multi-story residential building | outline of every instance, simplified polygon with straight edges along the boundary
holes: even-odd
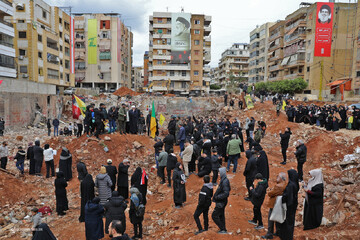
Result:
[[[280,21],[280,20],[276,22],[276,24],[269,28],[269,38],[268,61],[268,81],[273,81],[282,80],[283,78],[283,68],[282,63],[281,65],[283,59],[284,35],[284,31],[285,21]]]
[[[303,78],[304,74],[305,54],[306,23],[306,18],[308,7],[302,7],[297,10],[285,18],[285,32],[284,39],[283,60],[281,64],[284,71],[283,75],[283,79],[294,79],[299,77]]]
[[[133,67],[132,70],[132,87],[135,91],[139,91],[143,89],[144,83],[144,68],[142,67]]]
[[[304,92],[308,94],[315,95],[321,100],[328,100],[332,99],[337,100],[342,100],[355,93],[350,90],[359,89],[359,83],[356,71],[360,68],[358,64],[353,65],[353,60],[359,62],[360,56],[359,51],[353,51],[357,48],[358,38],[356,37],[359,30],[359,26],[356,22],[356,14],[358,14],[356,10],[357,3],[334,3],[332,15],[332,34],[330,40],[331,48],[329,56],[323,57],[315,56],[316,32],[316,25],[318,22],[317,4],[312,5],[306,9],[306,41],[306,56],[304,51],[297,57],[305,60],[304,78],[308,83],[308,88]],[[354,76],[355,83],[351,83]],[[303,24],[301,19],[299,27]],[[305,48],[305,42],[302,46]]]
[[[231,47],[227,49],[222,53],[221,58],[219,64],[219,79],[220,83],[224,83],[225,81],[229,81],[231,76],[233,77],[248,82],[248,73],[249,45],[246,43],[234,43]]]
[[[75,73],[76,85],[85,88],[99,88],[103,90],[113,90],[123,86],[131,88],[132,53],[133,39],[133,35],[130,29],[121,21],[119,13],[75,13]]]
[[[260,26],[257,26],[254,30],[250,32],[250,40],[249,49],[250,53],[249,62],[249,82],[254,83],[262,81],[267,81],[268,73],[268,55],[267,57],[269,44],[268,42],[269,36],[269,28],[275,23],[268,22]]]
[[[15,31],[14,46],[16,50],[16,59],[18,75],[18,79],[28,81],[56,85],[57,89],[69,86],[74,86],[73,56],[71,42],[73,34],[72,29],[72,20],[70,16],[57,7],[51,6],[41,0],[15,0],[13,5],[14,9],[13,22]]]
[[[0,0],[0,77],[2,78],[6,77],[11,79],[17,77],[17,73],[15,65],[15,55],[16,57],[14,46],[14,30],[13,25],[11,22],[11,18],[14,14],[13,7],[12,3],[6,0]]]
[[[147,86],[149,81],[149,70],[148,72],[149,65],[148,67],[149,63],[149,52],[147,51],[145,51],[144,58],[143,70],[144,72],[144,81],[143,86]]]
[[[149,18],[150,23],[149,30],[149,36],[150,40],[149,47],[149,82],[151,82],[152,90],[154,92],[172,91],[177,94],[198,94],[201,92],[208,92],[210,79],[209,75],[210,69],[208,65],[211,60],[211,16],[202,15],[187,13],[155,12]]]
[[[353,71],[352,77],[351,88],[354,92],[354,96],[358,97],[360,94],[360,39],[359,37],[356,39],[354,39],[354,44],[353,59],[353,63],[352,67]],[[356,22],[355,26],[360,26],[360,1],[358,1],[357,5],[356,18]],[[355,33],[355,37],[357,33],[358,37],[360,34],[360,27],[354,29]]]

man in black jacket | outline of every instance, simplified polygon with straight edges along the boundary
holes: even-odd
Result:
[[[197,175],[200,177],[202,177],[206,175],[209,175],[212,169],[211,157],[204,153],[202,153],[200,159],[199,157],[198,169],[199,171]]]
[[[269,169],[268,158],[266,153],[260,145],[254,147],[254,150],[258,152],[257,157],[256,165],[257,167],[257,172],[262,174],[263,178],[267,179],[268,182],[269,178]]]
[[[127,205],[125,202],[123,197],[118,195],[120,194],[116,191],[114,191],[111,198],[106,202],[104,206],[105,212],[106,221],[105,224],[105,233],[108,234],[108,227],[112,220],[120,220],[123,226],[123,232],[125,232],[126,226],[125,211],[127,207]]]
[[[227,232],[225,224],[225,208],[227,204],[231,188],[230,187],[230,183],[226,175],[226,168],[224,167],[219,169],[220,175],[221,180],[220,181],[219,186],[213,197],[213,202],[215,202],[216,203],[214,211],[212,214],[212,218],[215,223],[219,228],[218,234],[227,234]]]
[[[251,150],[247,150],[246,152],[246,156],[248,159],[245,168],[244,173],[243,173],[246,179],[246,186],[248,190],[248,197],[245,197],[245,200],[251,201],[251,194],[250,187],[253,186],[253,182],[256,174],[257,174],[257,164],[256,166],[257,159],[256,157],[258,152],[255,150],[249,151]]]
[[[173,153],[173,149],[171,149],[169,150],[169,154],[168,156],[166,170],[167,168],[168,185],[168,187],[171,187],[171,182],[172,170],[174,170],[177,162],[177,158],[175,154]]]
[[[98,109],[94,109],[95,117],[95,122],[96,128],[95,137],[99,140],[100,140],[99,136],[102,131],[103,131],[104,127],[103,120],[104,122],[105,118],[102,111]]]
[[[194,214],[194,218],[198,228],[199,230],[194,234],[196,235],[203,232],[208,230],[208,214],[209,208],[211,205],[211,199],[213,195],[213,185],[210,181],[210,177],[207,175],[205,176],[204,177],[204,184],[200,191],[199,196],[198,204],[196,210]],[[203,231],[199,217],[202,213],[203,214],[204,222],[204,229]]]
[[[287,156],[288,155],[286,155],[289,143],[290,137],[292,133],[289,127],[288,127],[284,130],[286,131],[282,134],[281,130],[279,133],[281,140],[280,142],[282,151],[283,158],[283,162],[280,163],[284,165],[286,164]]]
[[[109,159],[108,158],[107,163],[109,165],[105,166],[107,174],[109,175],[113,184],[111,187],[112,191],[116,190],[115,189],[116,181],[117,170],[116,166],[114,166],[112,165],[112,161],[113,160]]]
[[[44,151],[40,146],[40,141],[38,140],[35,141],[35,146],[33,148],[35,163],[35,174],[37,175],[41,175],[41,169],[43,161],[43,151]]]
[[[156,167],[158,170],[158,163],[159,165],[158,161],[159,155],[163,148],[163,143],[160,138],[156,137],[155,138],[156,143],[154,145],[155,155]]]
[[[299,181],[303,181],[303,165],[306,161],[307,153],[307,148],[302,140],[298,140],[296,146],[296,150],[295,155],[297,159],[298,164],[297,168],[298,176]]]
[[[174,140],[176,136],[175,137],[176,129],[176,123],[177,125],[176,117],[174,116],[170,117],[172,118],[169,123],[168,125],[168,129],[169,133],[170,134],[174,136]]]
[[[266,188],[267,190],[268,184],[267,179],[263,177],[261,173],[257,173],[255,177],[255,180],[253,185],[257,187],[255,188],[254,189],[252,185],[250,188],[250,192],[251,190],[252,196],[251,201],[253,205],[253,211],[254,215],[253,219],[248,221],[250,223],[254,225],[258,225],[254,228],[257,230],[264,229],[261,213],[261,207],[264,201],[266,193]]]
[[[165,150],[168,154],[170,153],[169,150],[173,148],[175,142],[175,138],[173,134],[170,133],[170,130],[169,133],[163,140],[164,145],[165,143]]]
[[[129,187],[128,174],[128,170],[130,165],[130,161],[128,159],[124,159],[123,162],[120,163],[118,167],[118,175],[117,184],[118,188],[117,188],[120,195],[121,196],[125,199],[128,199],[129,197]]]

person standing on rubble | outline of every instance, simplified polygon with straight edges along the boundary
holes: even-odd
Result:
[[[95,184],[94,182],[91,174],[86,173],[86,174],[80,184],[81,203],[81,207],[80,212],[79,222],[84,222],[85,220],[85,206],[87,202],[92,200],[95,196],[95,192],[94,187],[95,189]]]
[[[67,182],[68,181],[72,178],[72,156],[69,150],[65,147],[63,147],[62,150],[60,157],[59,166],[59,171],[62,171]]]
[[[113,191],[115,190],[116,180],[117,170],[116,166],[114,166],[112,165],[112,161],[113,160],[109,159],[108,158],[107,163],[109,165],[105,166],[107,174],[109,175],[113,184],[111,188],[112,192]]]
[[[104,122],[105,118],[102,111],[96,108],[94,111],[95,113],[95,124],[96,128],[95,137],[99,140],[100,140],[99,136],[103,130],[104,129],[104,125],[103,120]]]
[[[280,142],[282,151],[283,160],[284,161],[280,163],[284,165],[286,164],[287,156],[287,151],[291,135],[293,134],[288,126],[285,130],[285,132],[283,133],[280,131],[279,133],[281,140]]]
[[[0,118],[0,136],[3,136],[5,128],[5,122],[3,118]]]
[[[307,153],[307,148],[304,144],[303,140],[298,140],[296,144],[296,150],[295,155],[297,159],[298,165],[297,164],[298,177],[299,181],[303,181],[303,166],[306,161]]]
[[[96,177],[95,182],[95,186],[98,190],[100,200],[101,198],[100,204],[103,205],[104,205],[111,196],[112,195],[111,188],[113,184],[110,177],[106,172],[106,168],[103,166],[101,166],[100,171],[100,172]]]
[[[48,137],[49,135],[50,137],[51,131],[51,124],[50,117],[47,121]]]
[[[8,145],[6,141],[4,141],[0,147],[0,154],[1,168],[6,170],[6,166],[8,161],[8,157],[9,153],[8,154],[8,149],[7,145]]]
[[[128,159],[124,159],[123,162],[120,163],[118,167],[118,174],[117,185],[117,189],[119,193],[124,199],[128,199],[129,197],[129,187],[128,174],[128,170],[130,166],[130,162]]]
[[[114,106],[113,106],[109,109],[108,114],[109,122],[110,134],[115,133],[116,127],[117,127],[116,124],[117,114],[116,110]]]
[[[126,125],[127,111],[125,106],[127,106],[123,103],[122,102],[122,107],[119,109],[118,114],[118,122],[119,130],[120,134],[126,134],[126,129],[125,131]]]
[[[186,201],[186,191],[185,187],[186,179],[184,172],[182,170],[182,166],[180,162],[177,162],[173,173],[173,179],[172,177],[173,183],[173,195],[175,206],[175,208],[181,208]]]
[[[18,152],[17,152],[15,157],[14,158],[16,161],[17,159],[16,166],[20,172],[21,175],[25,174],[24,173],[24,164],[26,153],[20,145],[18,148]]]
[[[40,147],[40,141],[38,140],[35,141],[35,146],[33,148],[35,163],[35,174],[39,176],[41,176],[41,170],[44,156],[43,153],[43,148]]]
[[[146,199],[148,182],[148,176],[145,170],[140,167],[137,167],[131,178],[131,187],[134,187],[138,189],[142,195],[143,200],[143,204],[146,205],[147,201]]]
[[[35,173],[35,163],[33,147],[33,143],[31,142],[29,142],[28,145],[27,154],[26,158],[28,159],[30,163],[29,164],[29,173],[30,175],[34,175]]]
[[[66,214],[65,211],[69,210],[68,206],[68,202],[66,188],[68,184],[67,183],[64,177],[64,173],[60,171],[58,172],[57,173],[57,177],[55,180],[55,185],[56,205],[56,211],[59,216],[65,215]]]
[[[59,130],[59,127],[60,123],[58,119],[56,118],[55,118],[52,123],[54,127],[54,137],[60,135],[58,134]]]

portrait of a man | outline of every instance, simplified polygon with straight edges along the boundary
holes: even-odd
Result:
[[[327,5],[322,5],[318,13],[318,22],[322,24],[326,24],[331,22],[331,8]]]

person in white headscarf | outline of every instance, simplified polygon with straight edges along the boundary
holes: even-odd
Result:
[[[303,220],[304,230],[314,229],[320,226],[322,220],[323,214],[323,206],[324,184],[323,175],[321,169],[314,169],[309,172],[310,178],[307,185],[304,185],[304,189],[306,193],[306,196],[304,206],[304,211]]]

